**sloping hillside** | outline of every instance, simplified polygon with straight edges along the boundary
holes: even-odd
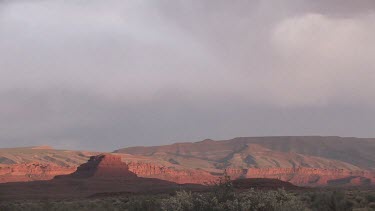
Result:
[[[0,183],[24,181],[49,180],[53,178],[57,175],[65,175],[74,172],[78,166],[88,161],[91,156],[102,154],[99,152],[74,151],[70,150],[55,150],[48,147],[25,147],[23,148],[12,148],[0,149]],[[131,171],[135,173],[140,177],[155,178],[181,183],[203,183],[211,181],[213,177],[209,172],[186,167],[156,158],[141,156],[120,153],[116,155],[121,157],[122,161],[126,163]]]
[[[117,153],[124,153],[157,159],[187,168],[198,168],[208,172],[214,175],[218,175],[225,170],[234,178],[274,178],[300,185],[322,185],[337,184],[336,180],[345,181],[350,185],[360,185],[375,184],[375,174],[373,173],[375,169],[375,139],[344,138],[338,137],[328,137],[311,136],[307,137],[263,137],[235,138],[230,140],[218,141],[208,140],[192,143],[178,143],[164,146],[142,147],[133,147],[116,150]]]
[[[358,185],[375,184],[375,143],[374,139],[343,138],[337,137],[254,137],[252,138],[238,138],[221,141],[206,140],[193,143],[178,143],[164,146],[144,147],[134,147],[117,150],[113,153],[121,156],[122,161],[129,165],[129,170],[141,177],[154,178],[171,181],[178,183],[206,183],[212,181],[226,171],[233,179],[240,178],[272,178],[290,182],[299,185],[323,185],[348,183]],[[51,179],[57,175],[69,174],[75,171],[78,166],[86,162],[91,156],[101,154],[97,152],[62,150],[55,150],[48,147],[27,147],[23,148],[0,149],[0,183],[15,181],[23,181],[46,180]]]
[[[99,154],[99,152],[78,151],[68,150],[59,150],[53,149],[49,147],[43,146],[38,146],[36,147],[10,148],[4,148],[0,149],[0,164],[12,164],[35,163],[46,163],[50,164],[50,163],[54,164],[58,166],[65,166],[63,167],[72,166],[76,166],[86,162],[89,158],[91,156]]]
[[[236,138],[229,140],[220,141],[206,140],[200,142],[190,143],[178,143],[170,145],[149,147],[133,147],[116,150],[117,153],[123,153],[160,158],[167,161],[189,167],[196,167],[209,169],[240,168],[261,168],[280,167],[284,168],[289,167],[328,168],[340,168],[349,170],[368,169],[372,170],[375,169],[375,139],[344,138],[338,137],[328,137],[310,136],[308,137],[262,137]]]

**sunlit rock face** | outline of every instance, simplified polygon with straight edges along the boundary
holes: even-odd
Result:
[[[77,167],[64,167],[53,164],[37,163],[26,163],[22,164],[0,165],[0,183],[9,182],[22,182],[40,180],[49,180],[53,178],[57,175],[66,175],[71,173],[75,171]]]
[[[130,162],[129,165],[129,170],[133,172],[140,177],[155,178],[170,181],[181,184],[191,183],[202,184],[208,183],[216,179],[216,177],[208,172],[202,170],[194,169],[176,169],[172,167],[164,166],[152,163],[136,162]]]

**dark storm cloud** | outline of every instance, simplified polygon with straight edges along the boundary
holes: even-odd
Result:
[[[282,1],[166,1],[122,1],[118,0],[102,1],[6,1],[0,2],[0,136],[2,146],[17,146],[47,144],[63,148],[110,149],[134,145],[153,145],[165,143],[213,138],[219,139],[237,136],[279,135],[319,135],[374,136],[374,72],[375,21],[374,4],[371,0],[355,1],[343,0],[321,1],[294,0]]]

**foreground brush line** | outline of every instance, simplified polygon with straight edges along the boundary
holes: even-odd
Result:
[[[315,191],[286,191],[282,189],[276,190],[259,190],[252,189],[242,192],[231,192],[215,191],[203,193],[198,193],[182,190],[178,191],[174,194],[140,195],[127,195],[125,194],[113,197],[97,197],[78,200],[62,200],[10,201],[0,201],[0,211],[37,211],[41,210],[46,211],[115,211],[119,210],[140,211],[239,211],[350,211],[354,210],[361,211],[370,211],[375,210],[375,191],[356,190],[336,191],[323,190]]]

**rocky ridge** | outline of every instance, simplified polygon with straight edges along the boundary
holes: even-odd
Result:
[[[77,167],[67,167],[59,166],[54,164],[36,163],[24,163],[22,164],[0,165],[0,183],[9,182],[13,182],[43,180],[48,180],[52,179],[57,175],[62,175],[69,174],[75,171]]]
[[[93,152],[72,151],[62,150],[54,150],[47,147],[0,149],[0,183],[20,181],[48,180],[57,175],[65,175],[73,173],[80,165],[91,159],[90,163],[97,162],[101,166],[98,172],[86,172],[86,175],[94,174],[99,176],[104,168],[113,173],[115,178],[118,173],[115,169],[126,169],[139,177],[160,179],[181,184],[190,183],[205,184],[217,179],[226,171],[232,179],[243,178],[272,178],[290,182],[297,185],[308,186],[347,185],[366,185],[375,184],[374,168],[373,164],[375,161],[373,153],[375,141],[368,139],[357,139],[333,137],[262,137],[260,138],[239,138],[223,141],[206,140],[193,143],[181,143],[163,146],[149,147],[135,147],[118,150],[114,153],[107,153],[107,157],[103,160],[97,157],[89,157],[100,153]],[[118,157],[113,157],[109,155],[118,155],[127,166],[118,163]],[[119,164],[112,169],[106,162]],[[352,160],[348,161],[349,156]]]
[[[45,181],[19,182],[6,183],[0,184],[0,192],[7,194],[2,195],[2,200],[21,200],[72,199],[92,197],[99,197],[142,194],[156,194],[160,193],[169,194],[175,193],[176,190],[198,191],[199,192],[211,190],[211,186],[192,184],[178,184],[173,182],[152,178],[147,178],[139,177],[134,173],[130,171],[129,165],[122,161],[120,155],[106,154],[100,154],[102,155],[92,156],[87,163],[80,165],[75,172],[67,175],[58,176],[51,180]],[[234,188],[239,189],[259,188],[264,189],[275,189],[280,188],[301,189],[289,183],[274,179],[242,179],[233,181]]]

